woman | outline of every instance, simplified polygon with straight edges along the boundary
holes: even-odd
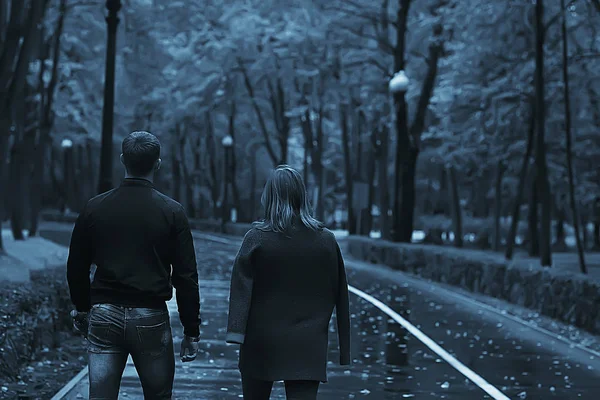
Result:
[[[316,400],[319,383],[327,381],[326,369],[328,349],[328,325],[335,306],[340,349],[340,365],[350,365],[350,324],[347,281],[344,264],[338,244],[333,234],[312,217],[302,177],[297,171],[285,164],[275,169],[266,184],[261,200],[264,210],[264,220],[256,223],[246,235],[234,263],[231,281],[228,323],[226,342],[240,344],[239,367],[241,373],[244,399],[249,400],[269,399],[274,381],[284,381],[287,399]]]

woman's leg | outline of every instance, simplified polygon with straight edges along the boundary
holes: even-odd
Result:
[[[243,400],[269,400],[272,389],[273,383],[272,381],[264,381],[251,378],[242,374],[242,378]]]
[[[316,400],[320,381],[304,380],[286,380],[285,382],[286,400]]]

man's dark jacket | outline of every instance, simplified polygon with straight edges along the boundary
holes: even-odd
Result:
[[[72,301],[78,311],[87,312],[93,304],[108,303],[131,307],[162,308],[171,297],[175,286],[180,319],[187,336],[198,336],[200,322],[198,273],[193,241],[187,217],[182,206],[177,202],[156,190],[149,180],[135,178],[126,178],[119,187],[90,199],[77,219],[72,235],[67,266],[67,277]],[[97,266],[93,280],[90,284],[90,268],[93,263]]]

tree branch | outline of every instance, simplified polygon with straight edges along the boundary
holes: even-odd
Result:
[[[350,27],[341,25],[340,28],[345,30],[354,35],[366,39],[370,39],[376,41],[380,49],[390,54],[391,54],[395,51],[395,47],[390,43],[390,41],[385,38],[355,30]]]
[[[420,147],[420,137],[425,127],[425,121],[428,108],[433,92],[438,70],[438,63],[440,56],[443,51],[443,42],[435,42],[430,45],[429,52],[429,60],[427,74],[423,84],[414,121],[410,129],[410,133],[413,140],[413,144],[418,148]]]
[[[347,63],[343,66],[347,68],[352,68],[358,66],[364,66],[368,64],[370,64],[376,67],[381,71],[383,72],[385,76],[391,77],[391,75],[388,69],[374,58],[372,57],[371,57],[367,59],[355,61],[348,63]]]
[[[271,143],[266,125],[262,113],[254,95],[254,91],[242,59],[238,57],[238,63],[241,69],[244,78],[244,82],[251,99],[253,107],[257,116],[259,123],[260,128],[264,138],[266,148],[269,155],[274,163],[278,163],[279,159],[276,154]]]
[[[20,50],[17,63],[7,94],[2,99],[0,106],[0,114],[6,113],[10,106],[11,102],[16,93],[20,93],[23,89],[28,71],[29,62],[37,41],[39,32],[36,27],[44,15],[47,3],[47,0],[32,0],[32,4],[30,9],[25,36]]]
[[[53,42],[53,62],[50,80],[46,97],[47,101],[45,105],[43,116],[44,120],[43,121],[47,126],[47,128],[50,128],[52,124],[51,115],[55,89],[58,82],[58,67],[60,56],[60,47],[62,32],[63,32],[64,22],[67,10],[67,0],[61,0],[60,7],[60,15],[57,23],[57,27],[54,33]]]

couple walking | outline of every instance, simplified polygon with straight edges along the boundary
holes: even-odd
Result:
[[[182,363],[196,359],[200,337],[200,298],[195,250],[188,220],[182,205],[153,188],[153,174],[161,167],[160,143],[153,134],[137,131],[127,136],[122,143],[121,161],[126,167],[126,176],[119,187],[90,199],[77,219],[72,235],[67,266],[67,275],[71,298],[77,310],[73,312],[74,323],[88,338],[90,399],[117,399],[122,375],[130,354],[141,381],[145,399],[171,399],[175,368],[175,359],[167,301],[171,299],[174,286],[181,324],[184,328],[180,356]],[[288,166],[279,166],[270,176],[261,199],[265,215],[245,236],[234,263],[231,278],[228,324],[225,341],[240,344],[239,361],[244,399],[269,399],[274,381],[284,381],[287,399],[316,399],[319,383],[327,381],[328,325],[335,307],[340,349],[340,365],[350,365],[350,324],[347,283],[343,259],[334,236],[311,216],[304,183],[299,173]],[[92,263],[97,267],[91,280],[90,273]]]

